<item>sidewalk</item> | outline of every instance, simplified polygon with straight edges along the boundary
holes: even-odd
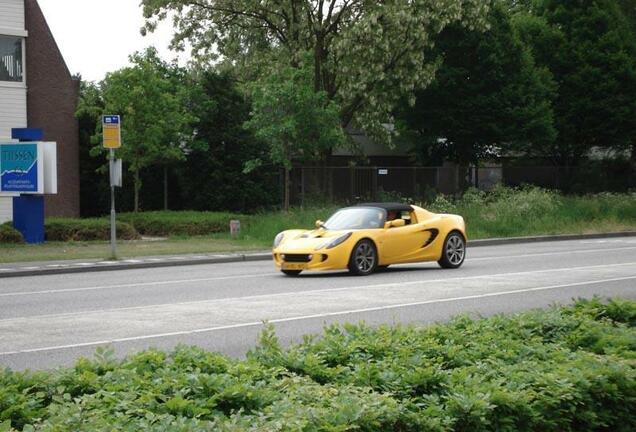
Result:
[[[0,265],[0,278],[54,274],[78,273],[165,267],[257,261],[264,261],[272,259],[270,251],[259,251],[255,252],[223,253],[186,255],[141,257],[114,261],[108,261],[96,259],[38,262],[8,263]],[[468,247],[477,247],[550,241],[558,241],[628,237],[636,237],[636,231],[632,232],[621,232],[598,234],[554,235],[526,237],[500,238],[469,241]]]
[[[94,259],[39,262],[8,263],[0,265],[0,278],[23,276],[34,276],[48,274],[57,274],[90,272],[147,268],[168,267],[175,266],[209,264],[251,261],[271,259],[271,251],[261,252],[225,253],[165,256],[138,257],[113,261]]]

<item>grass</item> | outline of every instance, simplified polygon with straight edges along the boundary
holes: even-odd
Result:
[[[0,431],[217,431],[221,432],[280,431],[452,432],[521,431],[601,431],[628,432],[636,430],[636,302],[616,300],[604,303],[596,299],[581,301],[572,306],[474,320],[464,316],[431,327],[388,325],[373,328],[363,324],[332,325],[319,337],[308,337],[286,349],[281,346],[272,326],[268,326],[245,359],[237,360],[193,347],[181,346],[170,352],[151,349],[117,361],[111,350],[98,350],[93,359],[80,359],[74,367],[42,372],[15,372],[0,369]]]
[[[211,236],[203,236],[187,238],[175,238],[159,241],[146,241],[142,240],[130,241],[119,241],[117,245],[118,255],[122,257],[135,257],[169,255],[261,250],[266,247],[262,244],[241,240],[236,240]],[[84,242],[49,242],[39,245],[0,244],[0,263],[49,261],[87,259],[106,259],[110,254],[110,246],[108,242],[102,241],[88,241]]]
[[[466,220],[469,239],[539,235],[597,233],[636,230],[636,193],[626,194],[601,194],[585,196],[563,196],[555,192],[533,187],[518,189],[499,187],[488,193],[471,189],[457,200],[441,195],[431,202],[417,204],[436,212],[461,214]],[[266,249],[270,247],[272,239],[278,232],[292,228],[312,228],[317,219],[325,220],[337,207],[327,208],[294,209],[288,213],[274,212],[252,215],[206,212],[154,212],[121,215],[121,219],[142,235],[170,236],[166,241],[140,241],[120,242],[119,256],[128,257]],[[79,242],[75,241],[32,246],[0,243],[0,262],[38,261],[70,259],[105,258],[108,254],[108,245],[104,242]],[[241,234],[235,240],[229,236],[229,219],[240,219],[242,226]]]
[[[563,196],[557,193],[537,188],[528,188],[517,190],[501,187],[487,193],[470,189],[461,199],[451,204],[447,210],[464,216],[467,224],[469,239],[559,234],[585,234],[636,230],[636,193],[628,194],[602,194],[587,196]],[[436,201],[429,206],[436,210]]]

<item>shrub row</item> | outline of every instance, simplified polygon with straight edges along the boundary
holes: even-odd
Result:
[[[440,195],[430,202],[419,205],[436,212],[461,214],[466,219],[470,239],[529,235],[612,231],[636,229],[636,194],[601,194],[579,197],[568,197],[555,192],[535,187],[527,187],[515,189],[500,186],[488,192],[471,189],[457,199]],[[312,228],[315,220],[328,218],[337,207],[322,208],[295,209],[284,215],[278,212],[264,213],[250,216],[219,212],[176,211],[129,213],[117,215],[121,225],[121,238],[136,238],[138,234],[149,236],[193,236],[229,233],[229,220],[236,219],[241,220],[242,228],[241,238],[268,245],[277,232],[292,228]],[[52,240],[106,240],[108,236],[108,219],[53,219],[47,221],[47,239]]]
[[[4,243],[19,244],[24,243],[24,239],[21,233],[14,228],[10,221],[9,223],[0,224],[0,243]]]
[[[108,219],[101,219],[97,218],[87,219],[69,219],[55,218],[45,220],[45,233],[47,241],[79,241],[108,240],[110,237],[110,223]],[[139,233],[129,224],[118,220],[117,225],[117,238],[124,240],[131,240],[139,238]]]
[[[632,230],[636,229],[636,193],[618,194],[605,193],[583,196],[565,196],[557,192],[531,186],[515,189],[498,185],[494,190],[486,192],[470,188],[460,199],[439,195],[429,203],[423,203],[424,207],[436,212],[461,214],[465,218],[470,238],[508,237],[515,236]]]
[[[373,329],[363,325],[329,326],[321,339],[309,339],[284,351],[270,328],[262,334],[259,345],[241,362],[195,348],[180,347],[170,354],[151,349],[119,362],[107,351],[99,351],[94,360],[81,360],[72,368],[54,372],[18,373],[7,371],[0,373],[0,423],[4,421],[5,429],[56,431],[283,431],[636,431],[636,301],[611,301],[608,305],[596,300],[578,302],[575,306],[479,320],[460,317],[447,324],[428,327],[382,327]]]
[[[235,219],[245,220],[245,216],[240,216],[228,213],[216,212],[174,211],[161,211],[157,212],[125,213],[118,216],[120,220],[124,221],[132,225],[141,235],[154,236],[188,236],[205,235],[229,232],[229,226],[230,220]]]

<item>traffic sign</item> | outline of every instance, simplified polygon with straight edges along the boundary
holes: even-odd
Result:
[[[102,117],[103,137],[103,147],[109,149],[117,149],[121,147],[121,123],[119,115],[106,115]]]

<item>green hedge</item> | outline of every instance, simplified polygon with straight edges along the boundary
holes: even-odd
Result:
[[[119,215],[119,219],[131,224],[140,234],[148,236],[185,236],[206,235],[220,233],[229,233],[229,228],[230,220],[234,219],[238,219],[244,222],[247,216],[236,215],[230,213],[210,212],[182,211],[126,213]]]
[[[45,233],[47,241],[79,241],[110,240],[110,223],[108,219],[75,219],[53,218],[45,220]],[[129,240],[137,239],[140,237],[136,230],[130,224],[119,221],[117,223],[117,235],[118,239]]]
[[[9,223],[0,224],[0,243],[8,243],[19,244],[24,243],[24,239],[21,233],[14,228],[11,222],[7,222]]]
[[[282,350],[271,329],[262,334],[260,344],[243,360],[234,360],[195,348],[180,347],[170,354],[150,349],[119,362],[107,351],[99,351],[94,360],[80,360],[74,368],[50,372],[28,373],[0,372],[0,421],[19,430],[60,431],[323,431],[636,431],[636,301],[613,301],[606,305],[596,300],[579,302],[575,306],[479,320],[460,317],[447,324],[428,327],[382,327],[375,329],[362,325],[333,326],[326,329],[323,337]]]

